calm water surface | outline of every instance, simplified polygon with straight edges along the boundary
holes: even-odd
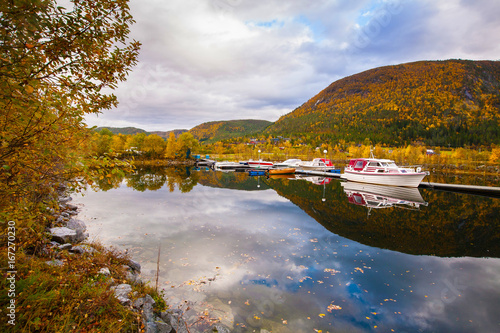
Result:
[[[142,172],[114,183],[105,191],[87,191],[84,197],[74,199],[83,206],[79,217],[86,221],[92,238],[130,252],[135,260],[141,262],[143,279],[155,281],[158,251],[161,245],[159,281],[168,303],[183,310],[193,333],[208,328],[208,318],[219,320],[236,332],[414,332],[499,332],[500,325],[500,199],[419,189],[396,193],[386,188],[360,186],[335,180],[250,177],[242,173],[226,173],[180,169],[163,169],[154,173]]]

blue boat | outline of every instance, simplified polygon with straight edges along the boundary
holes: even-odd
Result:
[[[252,170],[248,170],[249,176],[261,176],[266,174],[266,171],[264,170],[258,170],[250,169]]]

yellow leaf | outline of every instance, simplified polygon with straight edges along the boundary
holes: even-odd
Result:
[[[29,94],[33,93],[34,89],[34,88],[28,85],[26,85],[25,90],[28,94]]]

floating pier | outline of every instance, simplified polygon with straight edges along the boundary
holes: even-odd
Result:
[[[500,187],[480,186],[472,185],[450,184],[439,183],[421,182],[419,188],[435,189],[440,190],[455,192],[467,193],[487,196],[500,197]]]

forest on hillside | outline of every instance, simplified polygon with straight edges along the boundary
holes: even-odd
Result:
[[[500,61],[473,61],[451,60],[448,61],[426,61],[376,68],[336,81],[294,111],[282,117],[265,131],[274,135],[286,135],[297,134],[318,136],[325,140],[340,140],[361,142],[367,138],[374,142],[399,146],[420,141],[430,146],[461,147],[469,145],[488,145],[500,143]]]

